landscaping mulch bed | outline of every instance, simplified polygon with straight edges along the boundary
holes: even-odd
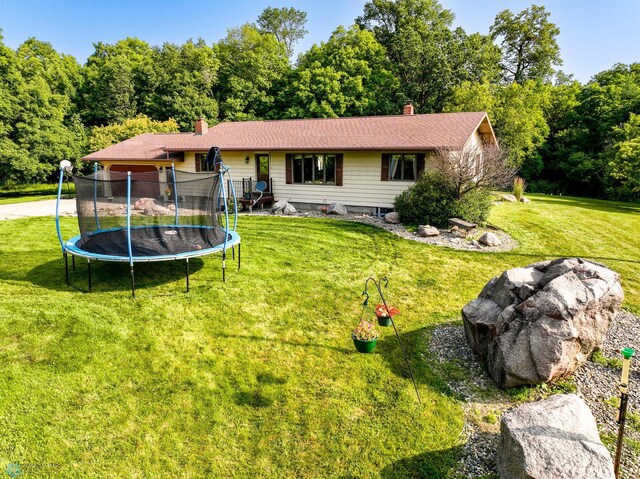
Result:
[[[429,342],[430,351],[440,363],[454,362],[466,371],[465,379],[450,381],[449,385],[464,401],[465,416],[463,452],[458,464],[457,477],[474,478],[496,475],[496,452],[499,435],[499,421],[502,413],[518,405],[514,398],[497,388],[482,368],[468,346],[462,324],[456,325],[444,325],[436,328]],[[614,457],[618,427],[615,421],[620,373],[619,369],[589,361],[574,374],[570,381],[575,387],[575,393],[584,399],[595,417],[601,436],[610,440],[605,442]],[[609,359],[620,359],[620,348],[631,347],[640,351],[640,317],[623,311],[613,320],[601,350],[602,356]],[[621,478],[628,479],[640,477],[640,457],[629,447],[624,447],[622,455]],[[640,416],[640,365],[637,359],[633,363],[628,412]],[[628,419],[624,437],[640,442],[640,430],[631,426]],[[551,392],[561,392],[534,387],[532,400],[541,399]]]

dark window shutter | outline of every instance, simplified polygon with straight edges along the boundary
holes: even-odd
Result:
[[[343,186],[343,154],[336,154],[336,176],[335,174],[336,182],[336,186]]]
[[[201,161],[202,155],[200,154],[195,154],[195,171],[197,172],[201,172]]]
[[[418,178],[420,176],[424,173],[425,169],[425,154],[423,153],[417,155],[417,174]]]
[[[381,173],[381,181],[388,181],[389,179],[389,171],[390,155],[388,154],[382,154]]]
[[[292,154],[286,154],[286,160],[285,164],[286,174],[286,184],[292,184],[293,182],[292,167]]]

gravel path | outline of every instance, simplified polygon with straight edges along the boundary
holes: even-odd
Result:
[[[463,431],[463,452],[456,471],[457,477],[472,478],[497,474],[495,457],[499,432],[499,418],[502,413],[517,405],[510,396],[498,389],[483,370],[467,345],[462,324],[441,326],[434,331],[429,343],[430,350],[440,363],[455,362],[467,372],[466,379],[449,382],[449,386],[464,400],[465,420]],[[590,407],[598,425],[601,436],[612,436],[615,440],[608,446],[613,458],[618,427],[615,421],[620,373],[619,369],[587,361],[573,376],[573,382],[577,388],[576,393],[584,399]],[[622,311],[613,321],[601,350],[603,356],[610,359],[621,359],[619,350],[625,346],[640,350],[640,317]],[[640,419],[640,359],[632,361],[632,376],[630,380],[630,396],[628,414]],[[621,479],[640,478],[640,458],[628,446],[623,451],[621,471]],[[635,419],[636,426],[632,427],[628,418],[624,437],[640,442],[640,420]]]

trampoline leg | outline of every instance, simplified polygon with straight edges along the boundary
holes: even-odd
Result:
[[[185,262],[186,276],[186,289],[188,293],[189,291],[189,260],[187,257]]]
[[[235,259],[235,246],[232,246],[232,259]]]
[[[76,269],[75,258],[76,257],[72,255],[72,268],[74,272]]]
[[[68,259],[66,251],[63,253],[63,257],[65,262],[65,281],[68,286],[69,284],[69,274],[68,263]]]
[[[134,269],[133,264],[131,264],[130,272],[131,280],[132,296],[135,300],[135,288]]]
[[[92,287],[91,265],[91,263],[89,259],[87,259],[88,265],[88,291],[91,291]]]
[[[241,266],[241,245],[242,244],[238,243],[238,271],[240,270]]]
[[[226,252],[223,252],[222,265],[222,272],[223,282],[226,282]]]

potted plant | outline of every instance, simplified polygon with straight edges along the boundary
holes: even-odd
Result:
[[[378,334],[375,324],[369,322],[363,319],[361,319],[352,334],[352,338],[357,351],[363,353],[371,353],[377,344]]]
[[[392,322],[391,318],[398,314],[400,312],[397,308],[390,306],[387,307],[383,304],[377,304],[375,311],[378,321],[379,326],[391,326]]]

